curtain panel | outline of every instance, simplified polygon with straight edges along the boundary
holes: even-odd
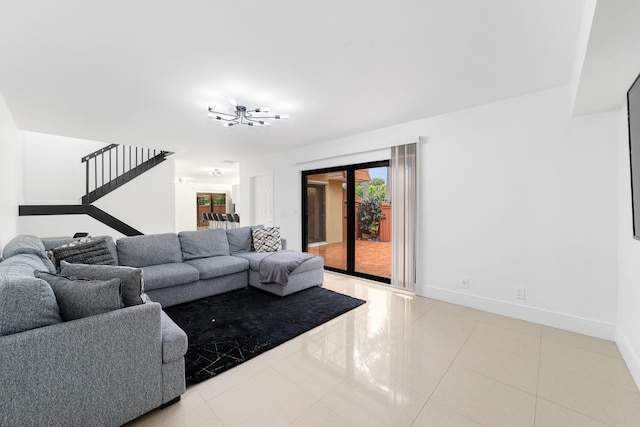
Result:
[[[418,185],[419,143],[413,143],[391,147],[390,175],[392,199],[391,203],[392,221],[392,250],[391,285],[398,288],[414,292],[416,281],[416,243],[417,235]]]

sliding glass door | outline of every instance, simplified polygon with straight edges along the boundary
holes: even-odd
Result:
[[[345,211],[346,170],[331,170],[306,174],[303,194],[304,214],[304,250],[323,257],[327,268],[342,271],[347,270],[347,248]]]
[[[303,172],[302,182],[303,194],[303,238],[304,250],[323,257],[327,269],[390,283],[391,272],[391,194],[388,179],[389,161],[378,162]]]

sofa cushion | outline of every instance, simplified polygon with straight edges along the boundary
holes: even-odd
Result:
[[[18,255],[27,254],[35,255],[42,260],[44,265],[48,271],[55,272],[55,267],[47,256],[43,242],[37,236],[21,235],[10,240],[4,248],[2,254],[5,259]]]
[[[182,260],[188,260],[218,256],[230,255],[229,244],[227,240],[227,233],[222,229],[207,229],[209,230],[187,231],[181,231],[178,235],[182,252]]]
[[[256,252],[274,252],[282,249],[280,231],[279,227],[266,227],[268,228],[261,229],[253,228],[252,233],[253,245]]]
[[[58,323],[62,321],[54,292],[45,281],[31,277],[15,277],[10,280],[0,280],[0,336],[12,334]]]
[[[144,291],[143,271],[139,268],[122,266],[79,264],[72,264],[62,260],[61,265],[61,274],[65,276],[70,276],[82,279],[103,280],[103,281],[117,278],[121,280],[122,301],[125,307],[141,304],[146,301],[146,295]]]
[[[21,277],[33,277],[33,271],[39,270],[40,271],[48,271],[43,259],[37,255],[31,254],[21,254],[19,255],[15,255],[10,258],[6,259],[0,263],[0,280]]]
[[[252,247],[252,238],[251,227],[246,226],[234,229],[230,229],[226,230],[227,238],[231,254],[243,252],[247,252],[251,251]]]
[[[268,256],[272,254],[271,252],[245,252],[243,253],[237,253],[233,256],[245,259],[250,262],[249,267],[251,270],[258,271],[261,260]]]
[[[175,263],[171,263],[147,266],[142,268],[145,280],[145,289],[148,291],[156,289],[185,284],[197,281],[199,278],[199,273],[197,269],[186,263],[179,262]]]
[[[116,262],[108,248],[105,238],[102,237],[98,238],[84,238],[52,249],[55,266],[59,269],[61,261],[65,260],[70,263],[96,264],[101,265],[115,265]]]
[[[124,237],[117,240],[116,244],[117,248],[119,264],[132,267],[143,267],[171,263],[180,263],[182,260],[182,256],[180,244],[177,234],[173,233],[158,234]]]
[[[55,296],[59,307],[62,320],[67,321],[109,312],[123,307],[121,298],[120,283],[120,279],[114,279],[107,281],[75,279],[43,272],[35,271],[35,276],[46,281],[51,287]]]
[[[249,266],[249,261],[233,256],[218,256],[216,257],[204,258],[187,261],[185,262],[197,269],[201,280],[224,276],[248,270]]]

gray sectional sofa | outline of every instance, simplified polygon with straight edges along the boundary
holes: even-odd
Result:
[[[286,286],[278,283],[260,283],[258,271],[260,261],[271,254],[270,252],[259,253],[252,250],[252,228],[261,228],[262,226],[225,229],[216,229],[127,237],[117,239],[117,252],[119,265],[138,267],[144,271],[145,290],[150,298],[166,307],[245,287],[249,285],[283,296],[314,286],[320,286],[323,281],[324,260],[320,257],[313,257],[305,261],[291,272]],[[286,250],[286,240],[282,240],[282,247]]]
[[[260,283],[257,271],[261,260],[270,254],[252,252],[251,229],[246,227],[230,230],[215,229],[120,238],[116,243],[109,237],[102,237],[118,271],[116,287],[120,299],[111,303],[98,292],[95,297],[80,299],[99,311],[92,315],[74,313],[71,321],[68,301],[61,300],[69,288],[65,278],[53,274],[56,269],[45,252],[68,242],[73,239],[42,239],[32,236],[18,236],[5,246],[0,264],[0,381],[2,388],[0,399],[0,425],[23,426],[119,426],[155,408],[176,401],[185,390],[184,358],[187,348],[187,336],[162,310],[162,306],[169,306],[252,285],[282,296],[313,286],[321,286],[323,278],[323,259],[316,256],[306,260],[292,271],[287,284]],[[96,283],[110,267],[69,263],[62,261],[62,274],[84,275]],[[146,297],[140,284],[125,283],[124,276],[143,277]],[[96,285],[96,289],[113,289],[114,281],[106,279]]]
[[[32,236],[18,236],[7,244],[3,251],[4,260],[0,264],[0,380],[2,391],[0,398],[0,426],[118,426],[179,397],[185,390],[184,357],[187,347],[186,334],[162,312],[160,304],[150,301],[67,321],[53,290],[45,280],[34,277],[34,271],[56,272],[44,251],[61,240],[49,241],[47,249],[42,240]],[[115,245],[110,237],[106,239],[115,254]]]

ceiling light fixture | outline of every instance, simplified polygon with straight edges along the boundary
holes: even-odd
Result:
[[[230,99],[229,102],[235,109],[234,113],[228,113],[217,111],[215,110],[216,106],[209,106],[208,111],[208,117],[224,122],[223,125],[228,127],[237,125],[258,126],[270,126],[269,118],[277,120],[282,119],[287,119],[289,115],[283,114],[276,114],[268,115],[269,111],[268,107],[255,108],[251,109],[242,105],[238,105],[234,99]]]
[[[219,176],[224,174],[224,172],[223,171],[216,168],[212,172],[211,170],[208,174],[212,176]]]

